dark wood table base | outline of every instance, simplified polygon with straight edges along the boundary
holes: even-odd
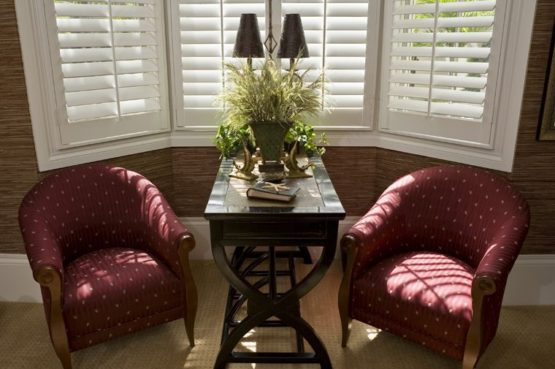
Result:
[[[310,273],[297,284],[294,260],[299,257],[306,261],[311,256],[306,249],[281,251],[279,247],[269,246],[260,251],[263,247],[236,247],[230,261],[223,248],[217,248],[223,252],[214,251],[214,256],[218,265],[227,264],[229,268],[224,274],[231,284],[228,295],[220,351],[214,366],[215,369],[224,369],[228,363],[315,363],[326,369],[331,369],[331,362],[323,343],[309,324],[301,318],[299,299],[311,290],[321,279],[333,259],[335,250],[324,248],[324,252]],[[290,327],[296,330],[296,352],[237,352],[233,350],[246,333],[256,327]],[[291,288],[285,293],[277,293],[277,277],[288,277]],[[236,320],[237,311],[247,302],[248,317],[241,321]],[[287,268],[276,269],[277,259],[287,259]],[[310,344],[314,352],[305,352],[304,339]],[[256,268],[266,262],[269,270],[261,270]],[[247,277],[261,277],[252,283],[247,282]],[[268,285],[268,292],[264,293],[259,290]],[[268,319],[275,316],[279,319]]]

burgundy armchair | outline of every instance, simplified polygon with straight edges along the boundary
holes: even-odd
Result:
[[[398,180],[383,193],[377,202],[342,238],[342,248],[347,256],[344,276],[339,293],[339,307],[342,324],[342,347],[347,343],[352,318],[410,340],[463,362],[463,369],[474,368],[480,356],[492,340],[496,332],[506,281],[527,233],[529,220],[529,208],[523,197],[505,180],[484,171],[462,166],[439,166],[414,172]]]
[[[190,344],[194,347],[194,323],[197,306],[197,294],[187,255],[195,246],[194,237],[180,222],[158,189],[140,174],[118,167],[95,164],[78,166],[50,175],[30,190],[23,200],[19,212],[19,221],[27,253],[35,280],[40,284],[50,336],[55,350],[65,369],[71,368],[70,352],[155,325],[183,318]]]

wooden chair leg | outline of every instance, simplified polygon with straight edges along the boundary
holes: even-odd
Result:
[[[72,369],[71,356],[69,349],[69,347],[56,347],[56,343],[54,343],[54,345],[55,351],[59,359],[62,364],[63,369]]]
[[[349,315],[349,308],[351,276],[356,252],[356,241],[352,236],[347,235],[342,238],[341,243],[342,252],[343,251],[347,253],[346,261],[344,264],[344,275],[340,286],[338,298],[338,306],[341,320],[342,332],[342,339],[341,346],[345,348],[350,334],[351,324],[351,319]]]
[[[63,316],[62,301],[62,286],[61,277],[57,271],[50,267],[44,267],[35,276],[38,282],[49,290],[51,300],[49,308],[50,337],[56,354],[61,362],[64,369],[72,369],[71,357],[67,333]]]
[[[483,301],[485,296],[493,294],[496,290],[495,282],[490,277],[478,277],[473,281],[472,288],[472,300],[473,316],[467,335],[465,345],[465,349],[463,358],[462,369],[474,369],[477,363],[480,354],[482,342],[482,321]]]
[[[195,246],[195,241],[192,235],[187,235],[182,238],[178,251],[183,275],[183,280],[185,292],[185,301],[184,316],[185,328],[191,348],[195,346],[194,331],[195,320],[198,307],[198,296],[197,291],[189,261],[189,253]]]

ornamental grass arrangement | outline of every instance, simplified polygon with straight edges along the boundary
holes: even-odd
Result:
[[[238,130],[246,124],[252,126],[262,123],[272,123],[290,127],[295,122],[311,115],[315,116],[320,110],[322,106],[320,98],[323,86],[323,79],[321,75],[309,84],[306,80],[307,70],[300,74],[297,71],[298,59],[294,61],[289,70],[282,70],[273,59],[267,59],[259,70],[254,69],[248,65],[238,67],[232,64],[227,64],[226,69],[228,73],[227,86],[222,96],[223,101],[226,107],[226,112],[222,122]]]
[[[216,139],[216,144],[224,156],[228,156],[242,144],[245,157],[250,149],[259,148],[264,166],[269,163],[280,165],[284,146],[284,139],[299,138],[299,145],[311,150],[315,147],[313,129],[306,121],[310,116],[316,116],[322,108],[321,96],[324,83],[322,75],[318,76],[313,82],[308,82],[306,78],[311,69],[306,70],[301,73],[297,71],[298,59],[294,60],[289,70],[282,70],[273,59],[267,59],[258,70],[249,65],[239,66],[226,64],[227,83],[221,98],[226,108]],[[308,141],[306,135],[298,135],[299,131],[306,132],[308,129],[311,134]],[[245,170],[250,170],[253,165],[249,165]],[[314,152],[323,153],[323,150]],[[297,143],[294,147],[297,151]]]

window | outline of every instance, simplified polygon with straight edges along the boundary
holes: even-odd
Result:
[[[167,147],[170,139],[163,134],[170,131],[169,97],[164,23],[165,5],[163,0],[25,0],[15,2],[25,71],[26,84],[38,162],[40,171]]]
[[[302,60],[300,69],[313,68],[312,76],[323,73],[328,82],[321,96],[333,109],[322,111],[315,123],[318,129],[327,131],[330,145],[349,146],[374,146],[508,171],[512,169],[536,1],[495,0],[273,0],[272,31],[279,41],[282,16],[289,13],[301,13],[310,58]],[[223,106],[218,104],[218,96],[225,86],[225,63],[234,61],[232,52],[241,13],[257,13],[262,41],[270,16],[266,0],[17,0],[16,6],[35,144],[40,171],[69,165],[172,146],[210,146]],[[289,61],[284,59],[281,66],[288,68]]]
[[[435,136],[456,141],[489,144],[493,119],[493,104],[496,91],[505,7],[503,0],[476,0],[456,2],[429,0],[419,0],[411,1],[397,0],[387,3],[385,10],[385,26],[382,80],[388,81],[382,85],[383,127],[390,130]]]
[[[169,125],[163,22],[163,2],[159,0],[137,0],[71,1],[57,0],[46,3],[46,13],[54,11],[54,16],[47,16],[52,63],[54,88],[56,93],[59,126],[62,146],[72,145],[119,138],[123,136],[155,132],[167,129]]]
[[[224,72],[224,64],[231,61],[233,50],[241,13],[249,12],[257,14],[262,40],[264,40],[265,20],[265,0],[178,0],[174,5],[173,11],[177,16],[174,20],[175,26],[172,33],[174,40],[174,58],[176,69],[174,76],[176,98],[174,102],[177,117],[176,124],[177,128],[196,128],[203,127],[208,128],[216,126],[223,107],[218,104],[218,96],[221,92],[225,83]]]
[[[369,125],[364,123],[365,93],[365,81],[369,2],[368,0],[283,0],[281,6],[281,15],[298,12],[301,16],[310,58],[301,61],[301,67],[305,66],[313,69],[316,74],[322,72],[327,82],[326,88],[323,92],[323,97],[332,109],[330,114],[322,114],[320,120],[323,125],[337,127],[362,126]],[[284,67],[288,67],[289,61],[283,60]]]
[[[381,147],[394,148],[396,140],[403,140],[404,151],[511,172],[517,135],[536,1],[524,2],[509,0],[468,0],[464,1],[442,0],[397,0],[384,2],[382,60],[381,64],[379,126]]]

